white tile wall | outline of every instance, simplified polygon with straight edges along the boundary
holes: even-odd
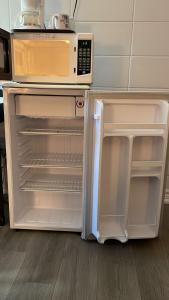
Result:
[[[17,25],[17,21],[19,17],[20,12],[21,2],[20,0],[9,0],[10,4],[10,29],[12,29],[16,27]]]
[[[131,89],[139,88],[143,90],[152,89],[165,89],[169,90],[168,71],[169,47],[169,16],[169,0],[136,0],[132,1],[124,0],[106,0],[102,2],[95,0],[79,0],[79,4],[76,16],[76,31],[89,31],[94,33],[95,39],[95,47],[94,82],[92,86],[110,88],[126,88]],[[75,1],[72,0],[72,7]]]
[[[76,19],[80,21],[92,21],[90,22],[97,21],[101,22],[110,21],[132,21],[133,11],[133,1],[135,0],[106,0],[102,1],[94,0],[79,0],[79,3],[77,11]],[[75,0],[72,0],[72,5],[74,4]]]
[[[94,53],[96,56],[99,55],[105,56],[108,55],[130,55],[131,45],[131,44],[132,22],[104,22],[106,23],[94,22],[89,23],[87,22],[77,22],[76,25],[76,31],[81,32],[92,32],[94,35]]]
[[[132,57],[131,62],[130,84],[130,87],[136,88],[155,89],[169,89],[169,57],[161,56],[146,56],[138,57],[140,56],[134,57]]]
[[[167,0],[135,0],[135,12],[134,21],[169,21],[169,1]]]
[[[155,90],[160,89],[165,89],[169,91],[169,21],[169,0],[135,0],[135,6],[133,20],[133,33],[132,38],[131,57],[131,61],[129,73],[129,88],[146,89],[144,90],[151,89]]]
[[[9,20],[9,6],[8,1],[4,0],[0,0],[0,28],[2,28],[8,31],[10,27]]]
[[[132,55],[146,55],[150,56],[155,55],[160,55],[165,56],[169,55],[169,22],[136,22],[134,23],[133,34],[133,44]]]
[[[128,77],[129,61],[129,57],[120,57],[112,56],[108,57],[104,56],[96,56],[94,62],[94,77],[93,88],[99,87],[108,88],[127,88],[128,84]]]
[[[93,87],[109,89],[149,89],[165,89],[169,91],[169,0],[106,0],[102,1],[94,0],[78,0],[78,4],[77,11],[75,15],[75,27],[76,31],[86,31],[93,32],[95,37],[94,62],[94,78]],[[20,0],[0,0],[0,27],[7,29],[14,26],[15,18],[19,11]],[[49,17],[56,12],[62,12],[72,15],[75,0],[45,0],[45,19],[48,24]],[[10,4],[10,13],[9,11],[8,4]]]

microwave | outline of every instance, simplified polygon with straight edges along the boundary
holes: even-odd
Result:
[[[11,80],[12,78],[12,66],[11,53],[11,49],[10,34],[2,29],[0,29],[0,80]]]
[[[4,30],[0,30],[0,80],[11,80],[24,83],[47,83],[70,84],[90,84],[92,80],[93,44],[93,34],[89,33],[76,33],[72,31],[44,30],[17,30],[10,34]]]

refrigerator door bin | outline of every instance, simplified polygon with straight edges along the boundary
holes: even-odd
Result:
[[[152,176],[160,178],[161,176],[162,169],[162,165],[158,167],[153,166],[153,167],[146,166],[146,164],[141,165],[143,166],[140,165],[137,169],[137,167],[132,167],[131,172],[131,176],[132,178],[137,177],[147,177]]]
[[[166,185],[165,194],[165,201],[168,205],[169,201],[169,175],[167,175]]]
[[[113,239],[118,239],[121,241],[125,240],[126,238],[125,233],[124,222],[125,216],[123,215],[110,215],[106,214],[108,215],[101,215],[100,218],[100,224],[99,228],[98,237],[97,237],[100,243],[103,243],[106,239],[115,238]]]
[[[152,238],[156,236],[158,231],[158,218],[159,212],[161,208],[160,201],[160,181],[157,177],[148,176],[146,177],[137,177],[131,179],[130,192],[129,202],[128,215],[128,224],[127,229],[129,238],[137,238],[152,237]]]
[[[138,161],[143,161],[141,162],[148,161],[152,161],[156,162],[159,161],[159,162],[163,160],[164,150],[164,137],[162,136],[136,136],[134,137],[133,146],[133,155],[132,160],[137,162]]]
[[[93,216],[93,230],[95,235],[101,243],[105,241],[105,240],[110,238],[114,238],[118,239],[122,241],[126,239],[125,226],[126,203],[127,199],[128,191],[129,170],[129,139],[126,137],[107,137],[103,139],[101,147],[102,156],[101,157],[101,161],[98,182],[96,176],[94,179],[94,187],[93,196],[94,206],[98,206],[97,209],[98,213],[98,217],[97,221]],[[97,169],[97,165],[99,164],[98,157],[95,161],[94,168]],[[99,190],[98,199],[97,196],[96,189]],[[94,210],[92,214],[95,214]],[[96,222],[98,223],[94,224]]]
[[[132,125],[132,126],[128,124],[118,124],[108,123],[104,123],[104,136],[129,136],[127,137],[134,136],[157,136],[163,136],[165,127],[165,125],[158,125],[158,127],[154,126],[156,125],[151,125],[151,126],[148,124],[141,128],[140,124]]]
[[[163,101],[143,100],[140,101],[136,100],[122,100],[104,100],[104,114],[103,119],[104,123],[111,123],[116,124],[122,126],[122,124],[132,128],[137,128],[142,128],[149,127],[154,126],[158,127],[165,125],[167,121],[168,115],[168,106],[167,102]]]

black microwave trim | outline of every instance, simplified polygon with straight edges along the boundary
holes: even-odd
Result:
[[[11,44],[10,33],[0,28],[0,40],[2,40],[4,44],[4,48],[3,50],[5,53],[5,70],[1,71],[0,69],[0,80],[12,80],[12,66],[11,49]]]
[[[76,32],[74,31],[69,29],[65,30],[61,29],[16,29],[12,30],[12,33],[64,33],[71,34]]]

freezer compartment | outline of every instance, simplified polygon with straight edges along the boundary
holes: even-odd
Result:
[[[44,117],[75,118],[76,116],[76,97],[66,96],[53,96],[33,95],[17,95],[15,97],[16,111],[16,115],[30,116],[39,117]]]
[[[99,234],[101,239],[121,236],[125,236],[125,204],[127,195],[127,191],[129,160],[129,139],[125,137],[107,137],[103,139],[102,158],[101,178],[100,189],[100,216],[98,222],[98,226]]]
[[[16,209],[14,213],[14,228],[31,229],[52,230],[73,231],[82,232],[82,195],[77,193],[59,193],[43,191],[32,191],[28,192],[22,191],[20,195],[20,201],[14,204],[19,206],[19,209]]]
[[[137,177],[131,179],[130,190],[129,204],[128,213],[128,222],[127,229],[129,238],[134,238],[155,237],[157,234],[159,219],[158,221],[159,212],[161,208],[160,199],[161,198],[160,191],[160,181],[158,178],[151,176],[145,177]]]

